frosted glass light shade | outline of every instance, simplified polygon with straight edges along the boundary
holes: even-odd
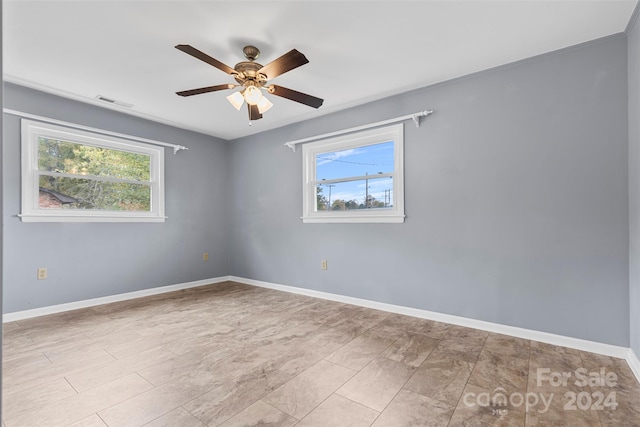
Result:
[[[243,97],[241,92],[236,92],[231,95],[226,97],[226,98],[231,104],[231,105],[239,111],[242,106],[244,102],[244,97]]]
[[[267,98],[263,96],[258,102],[257,105],[259,113],[262,114],[269,110],[273,105]]]
[[[245,101],[249,104],[254,105],[258,104],[262,97],[263,97],[262,93],[258,87],[253,86],[249,86],[244,92],[244,97]]]

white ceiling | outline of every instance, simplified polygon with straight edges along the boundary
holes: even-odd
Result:
[[[143,1],[60,1],[5,0],[3,8],[4,80],[103,106],[108,105],[94,99],[98,94],[134,105],[130,108],[108,106],[124,112],[230,140],[318,116],[395,94],[623,31],[638,0],[564,1],[485,0],[411,1]],[[264,65],[295,47],[311,62],[276,78],[273,83],[323,98],[326,102],[318,110],[281,98],[269,97],[275,106],[250,128],[245,108],[238,112],[225,100],[230,90],[182,98],[175,91],[233,82],[232,77],[174,48],[175,44],[189,44],[232,67],[242,59],[242,46],[254,43],[262,52],[258,61]],[[424,105],[436,109],[438,105]]]

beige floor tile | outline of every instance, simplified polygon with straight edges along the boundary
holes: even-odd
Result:
[[[108,427],[97,414],[94,414],[84,419],[70,425],[67,427]]]
[[[211,348],[216,351],[216,347],[221,347],[223,343],[225,347],[238,347],[243,344],[238,343],[235,335],[235,329],[226,325],[216,325],[214,329],[201,333],[191,333],[186,336],[176,340],[163,344],[163,346],[179,356],[195,350],[198,351],[204,348]]]
[[[530,350],[530,358],[532,363],[539,362],[554,362],[559,365],[565,364],[567,367],[576,366],[572,369],[575,369],[582,366],[581,352],[578,350],[572,349],[565,347],[556,346],[549,344],[535,341],[531,341]]]
[[[146,427],[206,427],[206,425],[182,407],[180,407],[144,425]]]
[[[184,404],[184,408],[206,424],[212,426],[219,425],[240,412],[264,396],[270,393],[293,377],[270,366],[260,366],[239,377],[224,384]]]
[[[298,420],[261,401],[258,401],[253,404],[222,424],[221,427],[290,427],[296,424]]]
[[[61,378],[72,373],[92,367],[96,367],[114,360],[112,356],[102,350],[98,350],[90,353],[79,353],[75,359],[71,358],[67,358],[64,362],[50,364],[39,369],[35,370],[29,365],[17,368],[7,372],[3,372],[3,387],[6,387],[9,392],[16,392],[34,387],[35,385]]]
[[[388,336],[367,332],[353,340],[327,357],[326,360],[357,371],[363,368],[379,355],[393,343],[396,341],[397,337]]]
[[[531,341],[523,339],[494,333],[490,333],[487,337],[483,350],[492,352],[499,355],[516,357],[522,359],[528,359],[531,345]]]
[[[317,341],[308,341],[304,344],[288,350],[279,356],[272,359],[272,363],[280,370],[295,376],[312,366],[333,352],[336,347],[340,347],[340,344],[322,343]]]
[[[441,339],[450,329],[451,325],[435,321],[424,319],[419,319],[412,325],[411,325],[408,331],[422,334],[430,336],[437,339]]]
[[[605,406],[604,404],[597,410],[600,422],[603,427],[632,426],[640,426],[640,392],[636,391],[618,391],[600,390],[608,400],[602,403],[609,403]],[[614,404],[617,404],[614,409],[612,409]]]
[[[4,334],[4,338],[10,338],[13,334],[17,335],[24,334],[28,335],[32,344],[38,346],[50,346],[65,342],[69,339],[78,339],[83,337],[82,330],[75,325],[62,321],[56,321],[52,320],[51,323],[41,322],[37,325],[33,325]]]
[[[23,413],[14,418],[4,420],[7,427],[63,426],[77,422],[94,414],[103,409],[122,402],[128,402],[130,398],[151,389],[151,385],[135,373],[122,378],[50,404],[46,405],[39,409]]]
[[[91,342],[83,333],[75,332],[59,338],[55,333],[49,340],[37,342],[33,341],[28,335],[21,335],[14,338],[5,335],[3,339],[3,360],[9,360],[13,358],[26,356],[32,354],[41,353],[48,350],[53,351],[59,349],[64,349],[69,347],[76,348],[81,348],[90,344]]]
[[[345,383],[355,374],[353,370],[322,360],[289,381],[262,399],[263,401],[296,418],[301,419]]]
[[[485,342],[488,337],[490,333],[487,331],[482,330],[463,326],[456,325],[452,325],[447,332],[446,336],[450,337],[454,336],[467,338],[468,340],[479,339]]]
[[[590,353],[585,352],[581,352],[581,357],[584,367],[588,373],[599,373],[604,371],[605,375],[612,373],[615,374],[617,385],[614,387],[616,391],[635,391],[640,392],[640,385],[634,375],[627,362],[623,359]]]
[[[56,340],[50,340],[49,342],[39,343],[35,342],[29,335],[29,330],[20,329],[8,332],[3,332],[3,360],[9,360],[16,357],[22,357],[37,353],[41,353],[55,342],[58,345],[62,345],[75,342],[74,339],[83,340],[88,338],[81,333],[75,333],[70,337],[65,338],[61,337]]]
[[[397,336],[401,333],[413,330],[421,319],[413,317],[392,313],[394,314],[389,314],[383,319],[372,327],[370,331],[380,334],[385,334],[391,336]]]
[[[138,373],[153,385],[158,386],[188,375],[203,377],[210,377],[217,376],[221,382],[230,378],[231,372],[223,368],[220,361],[233,356],[236,350],[221,347],[215,351],[196,349],[192,351],[160,362],[139,370]]]
[[[321,323],[322,326],[328,327],[337,330],[353,339],[357,337],[370,330],[375,322],[370,323],[361,321],[353,318],[345,317],[338,322],[330,323]]]
[[[548,411],[541,413],[534,411],[530,411],[526,413],[526,419],[525,426],[556,427],[602,427],[598,415],[595,411],[567,411],[561,408],[555,407],[551,407]],[[615,424],[621,427],[627,427],[627,424]]]
[[[19,357],[3,360],[2,365],[3,371],[9,373],[17,369],[24,369],[28,366],[32,369],[36,370],[47,366],[51,364],[51,362],[42,352],[38,352],[38,353],[26,355],[26,356]]]
[[[114,380],[121,377],[128,375],[144,368],[176,357],[175,354],[161,347],[156,347],[126,358],[112,361],[99,366],[83,370],[66,376],[67,381],[79,392]]]
[[[416,426],[425,427],[439,427],[447,425],[454,411],[454,406],[407,390],[400,390],[391,402],[371,427],[412,427]]]
[[[383,357],[379,357],[373,361],[358,373],[336,392],[338,394],[375,410],[381,412],[393,398],[406,382],[415,372],[415,368],[407,365],[401,362],[397,362]]]
[[[469,355],[468,361],[473,361],[473,357],[477,357],[483,348],[488,334],[487,332],[458,326],[452,326],[447,333],[441,340],[438,346],[437,350],[442,350],[450,352],[461,352]]]
[[[329,426],[352,427],[368,427],[378,417],[379,412],[362,405],[336,394],[333,394],[299,422],[295,427],[325,427]]]
[[[84,355],[84,357],[99,352],[104,352],[103,347],[95,344],[89,340],[82,340],[70,343],[64,345],[47,347],[42,354],[45,355],[50,362],[55,365],[67,364],[69,363],[73,364],[77,360],[79,356]]]
[[[527,384],[529,369],[529,357],[523,359],[518,356],[505,356],[494,353],[490,351],[483,350],[477,361],[468,382],[480,387],[490,388],[502,387],[509,393],[519,392],[524,394],[527,389]]]
[[[431,352],[437,347],[439,340],[432,337],[417,333],[402,333],[395,342],[382,353],[382,356],[395,361],[402,362],[408,365],[416,368],[420,366]]]
[[[538,348],[534,349],[536,343],[532,341],[532,350],[530,354],[529,364],[528,385],[527,383],[528,390],[534,390],[541,387],[546,388],[552,387],[551,374],[562,375],[567,375],[566,386],[555,387],[556,392],[562,391],[562,392],[574,390],[578,392],[574,384],[576,379],[574,377],[576,370],[583,368],[582,360],[578,352],[574,353],[570,351],[568,352],[562,348],[544,345],[546,349],[551,350],[546,352]]]
[[[312,343],[320,344],[321,343],[326,346],[332,346],[334,352],[335,351],[360,335],[355,329],[347,328],[348,329],[340,328],[323,327],[312,340]]]
[[[105,352],[104,346],[91,340],[84,340],[67,344],[63,346],[53,346],[46,349],[43,353],[54,365],[65,364],[72,364],[80,357],[87,357],[92,354],[100,352]]]
[[[454,356],[435,359],[428,358],[403,387],[407,389],[431,398],[445,402],[457,402],[461,395],[472,371],[474,365],[464,360],[457,359]]]
[[[77,394],[76,390],[63,378],[59,378],[52,381],[46,382],[31,388],[12,393],[9,389],[5,389],[3,396],[2,416],[6,419],[12,419],[23,413],[38,409],[49,404]]]
[[[130,324],[125,324],[119,329],[115,324],[113,328],[109,328],[110,325],[108,323],[104,325],[104,330],[99,331],[92,329],[84,331],[85,335],[89,336],[89,342],[94,345],[103,348],[104,348],[132,340],[140,339],[140,335],[134,330]],[[122,323],[127,319],[123,319]]]
[[[5,333],[21,329],[21,327],[18,322],[14,321],[13,322],[9,322],[3,323],[2,328],[3,333]]]
[[[116,359],[123,359],[163,345],[165,343],[180,339],[180,335],[176,334],[172,336],[157,335],[143,336],[141,335],[137,338],[111,345],[104,346],[104,349]]]
[[[126,427],[143,425],[181,406],[206,392],[210,389],[210,385],[197,383],[186,377],[181,377],[169,383],[158,386],[135,396],[129,399],[98,412],[99,416],[106,422],[109,427]]]

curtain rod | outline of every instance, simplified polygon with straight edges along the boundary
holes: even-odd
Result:
[[[188,150],[188,147],[144,138],[105,130],[86,126],[63,121],[49,118],[15,110],[4,108],[3,112],[8,114],[31,119],[47,123],[60,125],[76,129],[88,131],[99,134],[122,138],[154,145],[164,146],[173,148],[174,154],[175,154],[180,150]]]
[[[433,110],[425,110],[416,113],[368,124],[338,131],[323,134],[284,143],[283,144],[295,152],[295,145],[329,137],[350,133],[357,131],[403,121],[412,119],[416,125],[416,127],[420,127],[420,117],[425,117],[433,113]]]

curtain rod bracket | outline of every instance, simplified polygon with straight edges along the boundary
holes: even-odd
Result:
[[[412,118],[417,128],[421,127],[420,126],[420,117],[425,117],[433,113],[433,110],[425,110],[414,114]]]
[[[292,144],[288,142],[284,144],[294,152],[296,152],[296,149],[295,144]]]
[[[183,146],[179,145],[177,145],[173,147],[173,149],[174,155],[178,153],[178,151],[183,150],[188,150],[188,147]]]

